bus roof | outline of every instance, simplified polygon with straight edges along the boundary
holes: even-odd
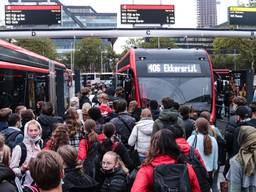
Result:
[[[174,59],[172,60],[178,59],[180,60],[181,58],[185,60],[187,59],[192,60],[193,60],[193,58],[197,60],[201,57],[203,57],[207,58],[208,56],[206,51],[202,49],[181,49],[175,48],[167,49],[169,48],[163,49],[149,49],[135,48],[137,49],[133,49],[136,57],[145,57],[148,59],[160,58],[161,56],[161,59]]]
[[[27,55],[34,58],[42,61],[47,62],[49,61],[49,58],[46,57],[33,52],[18,46],[8,42],[1,39],[0,40],[0,46],[4,47],[10,50]],[[56,67],[64,69],[67,67],[65,65],[56,61],[53,61],[52,59],[52,61]],[[46,67],[47,69],[48,67],[48,62]],[[42,67],[41,65],[40,67]],[[43,65],[43,62],[42,63]]]

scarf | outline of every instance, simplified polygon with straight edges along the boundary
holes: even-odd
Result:
[[[245,176],[249,176],[253,175],[254,172],[256,167],[255,168],[256,158],[256,128],[249,126],[242,126],[240,129],[239,135],[238,138],[238,142],[240,145],[241,146],[236,158],[240,163],[244,172]]]

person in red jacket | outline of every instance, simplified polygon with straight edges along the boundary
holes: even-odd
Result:
[[[153,175],[154,167],[165,164],[169,164],[184,163],[184,156],[179,149],[179,148],[175,141],[173,134],[170,130],[166,129],[162,129],[155,133],[152,137],[148,155],[144,163],[138,172],[132,187],[131,192],[154,192],[153,181]],[[187,164],[189,178],[191,190],[193,192],[200,192],[200,187],[197,178],[193,169],[191,165]]]
[[[97,143],[98,141],[98,136],[96,132],[95,133],[96,123],[95,121],[91,119],[87,119],[84,124],[84,128],[86,132],[86,134],[84,138],[80,140],[78,151],[78,158],[80,161],[84,161],[85,160],[90,149],[96,141]]]

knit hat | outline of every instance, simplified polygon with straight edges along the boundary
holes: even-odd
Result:
[[[250,118],[252,114],[252,111],[250,107],[245,105],[246,106],[240,106],[236,109],[235,114],[239,116],[244,119],[246,118]]]

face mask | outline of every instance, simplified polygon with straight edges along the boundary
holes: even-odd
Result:
[[[37,137],[33,139],[33,138],[28,139],[33,143],[36,144],[41,138],[39,135]]]

